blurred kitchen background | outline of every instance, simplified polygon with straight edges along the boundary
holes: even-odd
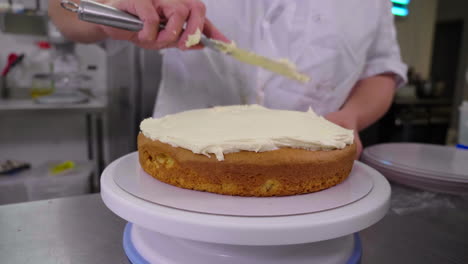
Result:
[[[0,204],[77,195],[99,191],[99,176],[106,165],[125,154],[136,150],[136,139],[139,123],[143,118],[151,116],[160,79],[160,54],[155,51],[145,51],[125,42],[109,41],[91,45],[76,44],[65,39],[47,19],[47,0],[0,0],[0,63],[2,68],[0,110]],[[408,85],[400,89],[388,114],[380,121],[362,133],[364,146],[385,142],[419,142],[446,145],[468,144],[466,137],[468,122],[467,104],[462,118],[460,114],[463,101],[468,99],[468,0],[394,0],[394,12],[403,59],[410,67]]]

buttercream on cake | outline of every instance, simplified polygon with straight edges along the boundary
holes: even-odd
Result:
[[[312,150],[325,150],[342,149],[352,144],[354,139],[353,131],[341,127],[316,114],[311,108],[306,112],[282,110],[273,110],[257,105],[234,105],[187,111],[170,115],[157,119],[149,118],[142,121],[140,127],[141,131],[146,137],[177,147],[188,149],[194,153],[208,156],[215,155],[218,160],[224,160],[224,154],[242,151],[262,152],[276,150],[280,148],[294,148]]]

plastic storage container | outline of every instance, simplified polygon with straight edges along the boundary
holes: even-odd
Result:
[[[91,183],[91,178],[94,171],[94,163],[86,161],[75,161],[75,168],[53,175],[50,171],[52,167],[64,161],[51,161],[40,165],[34,166],[30,169],[26,170],[10,175],[0,175],[0,205],[4,204],[40,200],[79,195],[90,193]]]
[[[47,42],[37,42],[37,49],[31,56],[27,61],[28,74],[31,81],[31,89],[30,91],[31,97],[35,98],[46,95],[52,93],[54,89],[53,85],[53,81],[51,76],[52,72],[52,52],[50,44]]]
[[[459,120],[458,143],[460,148],[463,148],[468,149],[468,101],[464,101],[460,107],[459,110]]]
[[[57,44],[55,47],[55,52],[53,62],[53,70],[55,78],[55,87],[58,93],[72,93],[76,91],[80,87],[79,76],[80,76],[81,64],[79,59],[75,53],[75,47],[74,43],[67,43],[63,44]]]

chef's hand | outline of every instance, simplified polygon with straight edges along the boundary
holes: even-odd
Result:
[[[347,113],[343,111],[338,111],[336,112],[332,112],[325,116],[326,119],[336,124],[348,129],[353,129],[354,131],[354,139],[357,148],[356,155],[355,159],[358,160],[361,154],[363,146],[359,136],[359,133],[357,127],[358,122],[355,116],[349,113]]]
[[[195,33],[199,28],[207,37],[223,41],[229,42],[225,36],[205,17],[206,9],[205,5],[199,0],[119,0],[106,3],[109,5],[138,16],[144,23],[143,29],[138,32],[132,32],[113,28],[105,26],[99,26],[106,35],[111,38],[121,40],[128,40],[145,49],[159,49],[171,47],[177,47],[183,50],[189,49],[185,45],[188,36]],[[165,29],[159,32],[159,23],[165,23]],[[189,48],[191,49],[198,49],[203,47],[199,44]],[[187,23],[184,31],[182,29],[185,23]]]

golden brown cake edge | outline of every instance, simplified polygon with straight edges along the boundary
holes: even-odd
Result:
[[[356,150],[355,144],[351,145],[339,150],[321,151],[312,151],[301,149],[283,148],[276,150],[256,153],[247,151],[225,154],[225,161],[218,161],[214,155],[210,157],[194,153],[187,149],[176,147],[148,138],[140,132],[138,139],[139,162],[143,170],[154,178],[166,183],[183,188],[228,195],[267,197],[293,195],[314,192],[329,188],[338,184],[345,180],[351,171],[354,161]]]

